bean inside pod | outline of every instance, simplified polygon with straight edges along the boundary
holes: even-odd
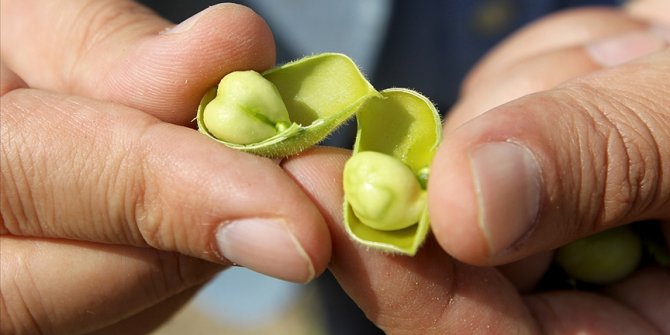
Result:
[[[199,131],[220,143],[236,149],[268,157],[285,157],[298,153],[322,140],[353,115],[357,115],[358,129],[353,154],[345,169],[345,197],[344,212],[346,230],[353,239],[367,246],[395,253],[414,255],[425,239],[429,230],[429,222],[426,201],[426,188],[430,165],[441,136],[441,123],[437,110],[428,99],[416,92],[406,89],[390,89],[378,92],[367,81],[350,58],[341,54],[327,53],[304,58],[259,74],[252,71],[235,72],[222,79],[218,86],[209,90],[201,100],[196,118]]]
[[[351,237],[364,245],[392,253],[414,255],[425,240],[429,229],[429,218],[425,200],[427,191],[426,187],[431,163],[441,137],[441,124],[438,112],[434,106],[428,99],[416,92],[405,89],[388,89],[381,92],[382,97],[368,100],[357,113],[358,130],[352,158],[346,163],[343,179],[345,195],[344,211],[345,227]]]
[[[234,72],[223,78],[217,87],[210,89],[201,100],[196,117],[199,131],[215,140],[232,148],[268,157],[284,157],[296,154],[313,145],[317,144],[348,119],[352,117],[365,101],[379,94],[365,78],[352,60],[343,54],[333,53],[326,53],[303,58],[269,70],[258,75],[252,71]]]
[[[610,284],[625,278],[637,268],[642,258],[643,250],[643,241],[630,226],[622,226],[604,231],[572,242],[558,249],[556,253],[556,261],[566,272],[572,278],[592,284]]]

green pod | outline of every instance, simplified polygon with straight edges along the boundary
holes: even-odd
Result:
[[[421,206],[415,222],[408,225],[406,223],[388,222],[389,227],[382,227],[386,222],[376,224],[364,223],[368,218],[362,219],[352,205],[352,201],[359,201],[356,194],[348,194],[352,190],[365,188],[350,185],[353,180],[360,180],[365,173],[358,169],[357,173],[349,172],[345,166],[344,184],[345,194],[344,213],[345,229],[353,239],[367,246],[389,252],[410,255],[414,255],[423,243],[429,230],[429,219],[428,210],[425,202],[427,181],[432,160],[441,138],[442,127],[438,112],[434,106],[428,99],[416,92],[406,89],[395,88],[381,91],[382,97],[368,100],[357,113],[358,130],[352,158],[346,163],[356,165],[357,156],[371,151],[389,156],[407,168],[416,185],[412,186],[403,169],[394,163],[389,163],[387,171],[382,174],[388,181],[389,185],[373,186],[377,188],[358,198],[367,198],[371,201],[358,207],[372,206],[375,211],[385,208],[396,216],[406,216],[398,213],[397,205],[409,212],[414,212],[416,206]],[[370,183],[377,185],[380,174],[373,172],[370,176]],[[386,190],[408,192],[408,194],[382,195]],[[370,217],[388,220],[389,215],[376,214]],[[365,168],[370,171],[379,171],[378,166]],[[392,199],[385,203],[381,199],[386,198]],[[408,214],[411,218],[416,214]],[[418,194],[412,194],[418,189]]]
[[[257,92],[250,93],[242,89],[230,91],[241,91],[241,95],[211,88],[201,100],[196,118],[199,131],[220,143],[236,149],[268,157],[284,157],[296,154],[311,146],[320,142],[348,119],[353,116],[365,101],[379,94],[365,78],[352,60],[343,54],[325,53],[300,59],[264,72],[262,76],[274,85],[284,105],[276,109],[288,112],[289,123],[273,108],[268,108],[268,103],[279,100],[272,96],[271,90],[264,85],[248,85],[262,87],[258,90],[261,96],[256,104],[250,97]],[[215,108],[222,113],[232,110],[234,117],[221,117],[222,123],[228,121],[228,128],[235,127],[242,135],[230,137],[247,143],[237,143],[219,138],[209,131],[204,112]],[[245,110],[240,112],[239,107]]]
[[[643,253],[643,241],[630,226],[620,226],[572,242],[558,249],[556,253],[556,261],[566,272],[570,276],[575,279],[594,284],[609,284],[624,279],[639,266]]]

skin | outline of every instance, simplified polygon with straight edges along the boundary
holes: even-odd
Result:
[[[176,35],[157,34],[170,24],[126,1],[2,1],[2,214],[0,332],[87,333],[141,333],[165,320],[213,274],[229,263],[213,254],[208,223],[262,215],[283,218],[319,274],[328,263],[341,284],[375,324],[392,334],[461,333],[574,333],[584,329],[597,333],[668,333],[670,328],[664,313],[669,308],[670,276],[667,269],[648,268],[598,293],[568,292],[523,294],[546,269],[548,251],[563,243],[602,229],[644,218],[668,219],[669,172],[652,184],[619,177],[624,187],[615,192],[597,192],[607,185],[603,178],[578,179],[596,159],[586,154],[577,166],[571,165],[585,144],[559,135],[569,133],[587,136],[595,129],[578,117],[571,123],[549,123],[559,112],[579,114],[587,106],[597,106],[595,113],[618,116],[605,129],[644,130],[626,112],[648,117],[656,132],[635,132],[634,153],[606,172],[616,174],[630,169],[649,177],[668,170],[669,143],[667,105],[668,53],[656,52],[629,64],[603,69],[584,52],[583,44],[609,36],[646,29],[645,22],[632,18],[628,12],[581,11],[550,17],[516,35],[496,49],[473,71],[446,125],[444,139],[432,170],[429,197],[435,235],[414,259],[371,252],[354,244],[341,229],[341,169],[349,153],[320,147],[283,162],[284,173],[270,161],[217,146],[187,127],[201,95],[227,72],[249,68],[263,70],[274,63],[272,37],[257,15],[237,7],[212,7]],[[509,136],[517,123],[535,131],[516,134],[541,155],[542,187],[548,196],[533,232],[503,255],[493,255],[476,219],[479,210],[467,157],[468,148],[488,139]],[[145,213],[162,213],[152,222],[123,206],[136,203],[138,190],[162,190],[144,193]],[[635,15],[669,13],[651,6],[665,6],[662,1],[636,1]],[[134,167],[152,167],[153,174],[110,174],[110,166],[125,164]],[[209,38],[212,31],[235,32],[218,39]],[[655,165],[641,164],[644,157],[659,158]],[[504,267],[471,266],[464,262],[493,265],[507,263]],[[118,185],[106,193],[94,185]],[[571,171],[561,179],[551,179],[558,171]],[[595,201],[571,192],[599,195]],[[554,142],[566,150],[545,150]],[[575,88],[589,87],[575,99]],[[202,197],[183,197],[197,191]],[[670,234],[667,224],[663,225],[666,239]],[[55,168],[68,161],[68,169]],[[616,98],[619,105],[605,103]],[[184,78],[179,86],[173,78]],[[532,113],[538,109],[554,113]]]

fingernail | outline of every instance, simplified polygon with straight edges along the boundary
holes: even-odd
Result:
[[[479,225],[488,243],[489,249],[492,256],[502,253],[522,238],[534,225],[539,212],[541,185],[541,178],[539,165],[529,150],[517,144],[506,142],[496,142],[482,145],[476,148],[470,153],[470,157],[479,209]]]
[[[292,282],[305,283],[313,279],[315,275],[314,267],[309,257],[297,239],[288,229],[284,221],[280,220],[253,218],[227,222],[221,225],[216,232],[216,244],[223,257],[234,263],[267,275]]]
[[[591,58],[597,63],[605,67],[610,67],[619,65],[649,54],[662,49],[668,44],[667,36],[670,35],[666,28],[658,26],[651,29],[649,31],[645,31],[630,33],[601,40],[587,46],[586,49]]]

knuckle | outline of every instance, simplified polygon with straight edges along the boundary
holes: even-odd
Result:
[[[161,249],[165,243],[165,225],[162,224],[165,219],[162,209],[163,205],[156,189],[151,185],[155,183],[148,181],[147,173],[139,172],[140,177],[136,180],[130,190],[133,194],[130,198],[134,200],[135,205],[131,206],[132,212],[129,216],[131,222],[130,226],[136,228],[142,241],[151,247]],[[145,167],[138,170],[145,170]]]
[[[34,180],[42,180],[47,174],[47,166],[39,161],[36,157],[43,148],[33,145],[34,141],[29,138],[30,115],[31,111],[29,110],[35,99],[28,90],[14,90],[3,96],[1,116],[3,122],[0,125],[0,183],[2,190],[0,194],[0,234],[11,234],[20,235],[26,233],[26,222],[47,222],[53,215],[51,204],[46,197],[38,207],[38,202],[35,201],[38,194],[48,192],[43,186],[43,183],[35,183]],[[40,225],[28,225],[38,229]],[[30,233],[39,233],[39,231],[33,231]]]
[[[137,138],[136,145],[128,156],[126,165],[132,167],[130,170],[133,175],[126,190],[126,197],[128,203],[126,213],[126,218],[129,234],[135,235],[135,239],[153,248],[161,250],[169,250],[174,249],[176,236],[171,230],[172,225],[168,224],[169,214],[168,216],[169,206],[165,204],[162,196],[167,191],[163,189],[163,179],[160,166],[156,166],[151,157],[155,153],[150,147],[153,125],[148,125]]]
[[[129,175],[124,186],[124,198],[123,219],[125,222],[124,231],[130,241],[155,247],[161,216],[158,203],[160,199],[153,191],[150,179],[151,173],[147,171],[145,154],[141,148],[133,147],[124,158],[124,162],[120,165],[129,167],[125,169]]]
[[[670,152],[669,116],[655,111],[664,111],[657,100],[628,91],[624,92],[595,86],[580,82],[570,89],[580,91],[574,95],[578,110],[582,111],[580,117],[587,120],[588,128],[586,132],[578,131],[580,142],[581,183],[589,186],[582,189],[591,192],[580,196],[590,197],[592,201],[584,201],[592,210],[593,225],[587,228],[597,230],[618,223],[634,221],[667,205],[670,197],[667,178],[669,166],[662,152]]]

